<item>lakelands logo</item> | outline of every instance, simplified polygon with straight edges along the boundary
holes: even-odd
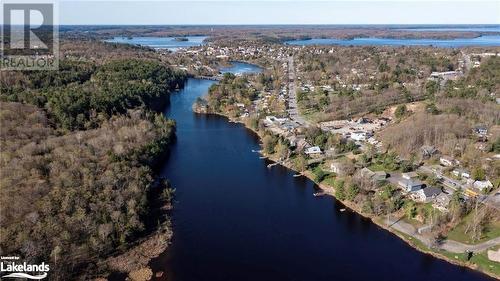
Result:
[[[40,264],[30,264],[26,262],[19,262],[19,257],[8,257],[2,256],[0,259],[0,279],[11,278],[19,278],[35,280],[40,280],[46,278],[50,269],[49,265],[43,262]]]
[[[2,0],[0,5],[2,20],[0,24],[1,37],[0,46],[0,70],[57,70],[59,61],[59,47],[57,13],[57,2],[54,0]]]

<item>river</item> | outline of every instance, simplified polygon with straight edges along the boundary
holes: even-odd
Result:
[[[257,136],[240,124],[230,123],[226,118],[212,115],[201,115],[193,113],[191,107],[196,98],[205,94],[214,81],[190,79],[182,90],[170,96],[171,102],[164,114],[177,121],[177,138],[163,167],[161,174],[169,179],[176,190],[172,215],[174,235],[169,249],[149,264],[154,272],[163,271],[165,275],[155,280],[184,281],[210,281],[214,280],[235,281],[326,280],[330,281],[355,280],[451,280],[455,281],[492,280],[482,274],[446,262],[418,252],[397,237],[351,211],[340,212],[342,205],[331,197],[314,197],[315,184],[306,178],[294,178],[292,172],[280,166],[267,169],[267,161],[251,150],[260,149]],[[239,72],[244,65],[240,65],[230,72]]]

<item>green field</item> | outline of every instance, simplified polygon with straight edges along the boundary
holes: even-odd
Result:
[[[483,234],[480,239],[476,241],[472,241],[471,237],[467,234],[465,232],[468,222],[473,218],[472,213],[464,218],[453,230],[449,232],[447,238],[453,240],[468,244],[477,244],[500,236],[500,221],[493,222],[486,226],[486,228]]]

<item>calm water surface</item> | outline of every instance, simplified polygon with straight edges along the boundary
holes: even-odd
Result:
[[[460,31],[481,32],[500,32],[500,25],[498,26],[475,26],[453,27],[425,27],[419,28],[421,27],[411,28],[401,28],[401,30],[418,31]]]
[[[115,37],[112,39],[105,41],[107,42],[114,43],[129,44],[133,45],[146,46],[157,49],[167,49],[173,51],[175,51],[181,48],[191,47],[195,46],[199,46],[203,44],[203,40],[208,37],[204,36],[185,36],[189,41],[178,41],[174,39],[177,37],[130,37],[132,38],[124,37]]]
[[[253,281],[308,280],[340,281],[345,280],[416,280],[420,281],[441,280],[466,281],[491,280],[483,275],[439,260],[415,251],[399,239],[352,212],[340,212],[341,204],[329,197],[313,197],[315,185],[305,178],[294,178],[289,170],[278,166],[268,169],[266,160],[262,160],[252,149],[259,149],[257,137],[241,125],[229,122],[223,117],[193,114],[191,107],[196,98],[205,94],[214,81],[189,79],[184,89],[172,95],[170,104],[164,113],[177,121],[177,141],[172,145],[170,155],[164,164],[162,174],[168,178],[176,189],[175,206],[172,214],[174,234],[172,244],[166,252],[150,263],[154,272],[163,271],[164,275],[157,280],[182,281],[230,281],[249,280]]]
[[[219,71],[223,73],[228,72],[235,74],[254,73],[258,73],[262,71],[262,70],[259,66],[247,63],[233,61],[230,66],[221,68]]]
[[[474,38],[439,39],[404,39],[382,38],[369,37],[367,38],[355,38],[351,40],[345,39],[322,39],[296,40],[286,41],[287,44],[294,45],[321,45],[362,46],[430,46],[452,48],[456,47],[479,46],[500,46],[500,35],[490,35],[486,36],[482,36]]]

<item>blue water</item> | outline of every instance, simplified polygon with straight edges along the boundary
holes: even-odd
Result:
[[[492,26],[490,27],[435,27],[415,28],[404,28],[398,30],[417,31],[460,31],[481,32],[500,32],[500,26]]]
[[[184,38],[188,38],[188,41],[176,41],[175,38],[177,37],[134,37],[130,38],[124,37],[115,37],[109,40],[105,40],[106,42],[115,43],[129,44],[133,45],[146,46],[157,49],[167,49],[173,51],[175,51],[181,48],[185,48],[190,47],[203,45],[203,41],[208,37],[205,36],[187,36]]]
[[[257,73],[262,71],[262,70],[259,66],[251,64],[239,62],[231,62],[231,65],[227,67],[220,68],[220,72],[225,73],[227,72],[235,74],[252,73]]]
[[[321,45],[362,46],[424,46],[447,47],[485,46],[500,46],[500,35],[489,35],[487,36],[482,36],[474,38],[441,39],[403,39],[381,38],[367,37],[369,38],[355,38],[351,40],[345,39],[321,39],[299,40],[292,40],[284,42],[291,45]]]
[[[225,117],[194,114],[191,108],[196,98],[205,95],[214,81],[190,79],[182,90],[171,95],[170,104],[164,113],[177,121],[176,140],[170,148],[170,154],[163,165],[161,174],[169,179],[176,192],[172,216],[174,237],[168,250],[150,263],[153,272],[164,271],[163,275],[152,280],[185,281],[355,281],[409,280],[420,281],[482,281],[491,279],[477,272],[455,266],[414,250],[397,237],[350,211],[341,212],[342,205],[330,197],[313,197],[316,185],[304,177],[293,177],[293,172],[280,166],[266,168],[268,163],[251,150],[259,149],[259,139],[241,124],[229,123]]]

